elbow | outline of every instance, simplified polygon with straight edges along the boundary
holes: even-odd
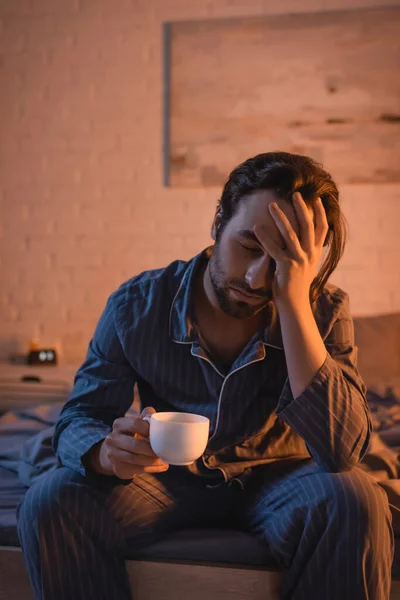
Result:
[[[370,434],[369,430],[350,448],[340,445],[333,448],[328,452],[318,453],[309,450],[311,455],[322,470],[326,472],[337,473],[348,471],[354,468],[360,463],[366,452],[369,445]]]
[[[325,470],[331,473],[339,473],[349,471],[357,465],[359,461],[357,458],[351,457],[341,457],[325,462]]]
[[[332,453],[332,455],[323,459],[316,460],[325,471],[333,473],[337,473],[349,471],[359,464],[366,452],[369,442],[369,434],[361,448],[358,444],[351,453],[347,452],[343,449],[336,453]]]

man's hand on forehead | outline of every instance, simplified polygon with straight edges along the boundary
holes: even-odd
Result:
[[[283,247],[271,238],[267,233],[264,227],[257,225],[252,229],[258,240],[277,264],[275,281],[274,286],[276,298],[281,298],[282,301],[308,298],[311,284],[316,274],[317,265],[321,256],[323,246],[328,230],[328,225],[325,211],[321,199],[317,199],[312,207],[308,207],[299,192],[294,192],[293,197],[293,205],[296,222],[294,227],[285,213],[276,202],[272,202],[268,208],[279,234],[279,238],[283,240]]]

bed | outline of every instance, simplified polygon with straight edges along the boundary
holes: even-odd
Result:
[[[280,575],[275,566],[266,560],[263,547],[258,540],[241,532],[213,530],[181,532],[147,549],[139,561],[127,561],[135,600],[142,598],[172,598],[178,600],[190,593],[192,600],[203,598],[208,594],[213,598],[247,598],[251,588],[253,600],[276,598]],[[392,571],[392,600],[400,598],[400,313],[389,315],[355,319],[355,334],[359,352],[359,367],[368,388],[368,399],[372,412],[374,431],[368,451],[361,465],[386,491],[392,511],[396,550]],[[13,597],[19,600],[31,600],[32,596],[24,566],[17,533],[15,510],[19,500],[32,483],[58,466],[51,448],[52,431],[63,403],[59,401],[41,404],[39,398],[37,404],[28,408],[9,410],[0,417],[0,599]],[[166,581],[175,590],[178,576],[180,595],[168,595]],[[130,410],[136,411],[134,404]]]

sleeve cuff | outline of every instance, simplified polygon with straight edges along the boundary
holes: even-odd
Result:
[[[82,458],[95,444],[104,439],[111,431],[113,428],[103,423],[98,423],[87,429],[81,428],[77,431],[72,431],[68,428],[68,435],[64,436],[64,439],[60,439],[57,453],[57,457],[62,465],[68,467],[86,477],[93,472],[86,469],[82,462]]]
[[[287,378],[281,393],[278,403],[276,414],[280,417],[290,416],[292,413],[297,411],[300,405],[304,411],[305,402],[311,397],[315,400],[316,395],[317,396],[325,397],[326,391],[327,383],[337,365],[331,356],[328,351],[324,362],[312,380],[302,393],[296,398],[293,396],[290,385],[289,378]]]

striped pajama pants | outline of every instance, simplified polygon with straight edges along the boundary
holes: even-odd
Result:
[[[286,570],[280,597],[285,600],[389,600],[394,545],[390,511],[386,494],[370,476],[357,468],[341,473],[323,472],[311,459],[282,466],[277,464],[255,468],[243,489],[237,481],[211,488],[205,480],[179,467],[172,467],[163,474],[137,476],[130,482],[93,474],[83,476],[65,467],[61,467],[45,475],[28,490],[17,509],[19,537],[35,600],[129,600],[132,596],[124,560],[137,556],[142,548],[169,533],[182,528],[228,526],[255,534],[264,541],[274,561]]]

